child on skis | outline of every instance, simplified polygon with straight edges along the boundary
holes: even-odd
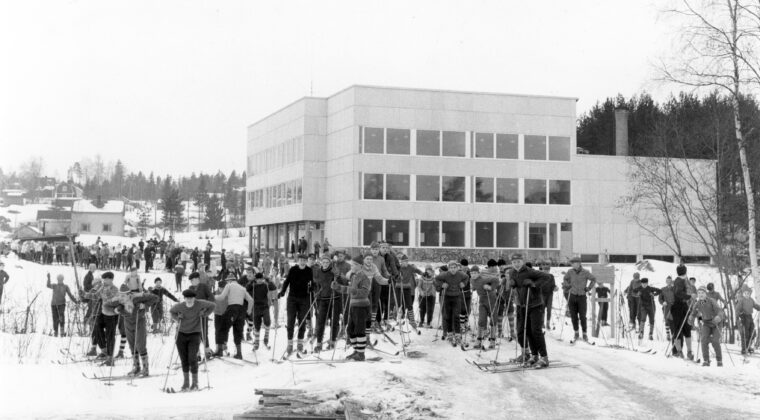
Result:
[[[721,326],[723,319],[722,311],[717,302],[707,296],[707,289],[701,286],[697,292],[697,299],[693,306],[692,312],[690,316],[690,324],[694,326],[697,318],[700,320],[700,341],[703,357],[703,362],[702,366],[710,366],[710,359],[709,346],[711,343],[715,354],[718,368],[722,366],[722,355],[720,346],[721,330]]]
[[[425,272],[418,278],[417,285],[419,298],[418,305],[420,317],[420,325],[430,328],[433,320],[436,299],[435,280],[434,281],[435,273],[432,265],[428,264],[425,268]]]
[[[413,305],[414,301],[414,290],[416,283],[416,276],[425,274],[415,266],[409,264],[408,257],[402,254],[400,258],[400,264],[399,277],[395,284],[397,295],[399,310],[402,316],[404,311],[406,311],[406,317],[413,329],[418,329],[414,317]]]
[[[181,361],[183,376],[183,384],[181,389],[184,391],[189,390],[198,390],[198,352],[202,337],[202,319],[210,314],[215,309],[215,304],[211,302],[203,300],[196,300],[196,293],[192,289],[183,291],[184,302],[175,304],[170,310],[173,319],[178,322],[178,330],[175,344]],[[189,377],[192,373],[192,386],[189,382]]]
[[[741,341],[741,354],[746,356],[749,353],[753,353],[754,351],[751,341],[753,337],[754,330],[753,311],[755,309],[760,310],[760,305],[755,302],[751,297],[751,289],[744,284],[740,297],[737,299],[736,306],[737,318],[740,329]]]
[[[369,296],[372,289],[372,283],[373,279],[367,275],[367,272],[377,272],[375,267],[370,267],[374,265],[372,254],[364,257],[358,255],[352,260],[353,262],[350,274],[350,284],[347,286],[343,286],[336,281],[331,284],[332,289],[340,293],[348,293],[350,301],[349,306],[349,320],[347,326],[347,331],[349,343],[354,347],[354,352],[346,358],[357,361],[365,361],[365,349],[367,344],[366,323],[369,316],[370,304]]]
[[[484,348],[483,343],[483,338],[487,333],[489,336],[489,341],[488,348],[491,349],[495,347],[497,328],[495,320],[497,293],[500,281],[496,260],[490,259],[487,263],[487,268],[481,273],[477,266],[472,267],[471,272],[471,277],[472,287],[478,295],[479,306],[478,311],[478,329],[477,342],[473,348],[480,349]]]
[[[264,334],[263,341],[265,346],[268,346],[271,322],[269,310],[269,293],[276,290],[275,285],[267,279],[266,280],[261,272],[254,275],[254,281],[252,285],[251,292],[254,301],[253,314],[253,351],[258,350],[260,343],[260,331],[263,323],[264,327]]]

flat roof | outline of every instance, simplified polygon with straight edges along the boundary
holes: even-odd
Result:
[[[334,97],[350,89],[359,88],[379,89],[390,90],[401,90],[421,92],[452,93],[457,94],[482,95],[506,96],[527,97],[535,98],[556,99],[571,100],[578,101],[579,98],[573,97],[546,95],[506,93],[475,91],[468,91],[444,89],[412,88],[403,87],[385,86],[357,84],[352,84],[328,96],[321,97],[319,96],[304,96],[279,108],[247,126],[249,128],[256,125],[289,107],[297,103],[307,99],[324,100]]]

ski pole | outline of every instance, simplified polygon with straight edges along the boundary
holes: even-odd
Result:
[[[110,361],[109,374],[109,378],[113,377],[112,376],[112,373],[113,367],[115,363],[113,359],[113,348],[112,350],[108,356],[107,361]],[[118,330],[118,326],[121,318],[121,313],[119,313],[117,319],[116,327]],[[109,386],[113,385],[110,380],[105,384]],[[109,339],[114,340],[116,339],[112,336],[109,336]],[[106,350],[107,348],[107,342],[106,344]]]
[[[406,345],[404,339],[404,337],[400,323],[401,324],[398,320],[398,313],[400,312],[398,306],[398,302],[396,298],[395,287],[395,285],[390,285],[389,283],[389,289],[393,291],[393,294],[394,304],[396,308],[397,314],[396,316],[398,325],[400,341],[403,353],[406,358]],[[390,295],[390,290],[389,293]],[[390,305],[390,300],[389,303]]]
[[[465,293],[463,288],[460,288],[460,291],[462,295],[463,304],[465,308],[465,310],[467,317],[467,327],[469,327],[470,319],[470,312],[468,307]]]
[[[170,357],[169,362],[167,366],[167,370],[164,383],[163,390],[165,392],[169,392],[166,386],[168,382],[168,378],[173,358],[174,351],[175,347],[176,349],[178,336],[181,326],[182,319],[180,317],[178,321],[178,325],[177,329],[175,333],[175,340],[173,344],[171,354],[170,352]]]
[[[346,336],[347,320],[348,314],[347,314],[349,302],[351,297],[347,295],[345,298],[346,302],[343,305],[343,311],[341,315],[342,322],[341,329],[343,330],[343,334],[346,342],[346,347],[349,341]],[[337,339],[335,344],[334,342],[333,351],[331,356],[331,360],[334,360],[335,354],[337,347]],[[344,350],[345,353],[345,347]]]
[[[522,362],[523,364],[523,368],[527,367],[526,353],[527,337],[527,329],[528,315],[530,292],[530,288],[527,288],[527,291],[525,305],[525,314],[523,334],[523,347],[522,352],[523,358]]]
[[[676,333],[673,337],[673,343],[669,345],[667,349],[666,347],[665,353],[666,357],[669,357],[669,353],[671,353],[672,349],[672,345],[678,340],[680,336],[684,326],[686,323],[693,307],[694,303],[691,303],[688,308],[685,317]],[[685,343],[685,338],[684,341]]]
[[[444,329],[444,325],[442,317],[444,303],[444,299],[443,292],[442,292],[438,294],[439,298],[439,316],[438,318],[440,322],[439,326],[442,332],[442,335],[441,339],[443,339],[443,333],[445,333]],[[438,330],[436,330],[436,333],[433,341],[437,341],[438,337]]]
[[[201,335],[202,335],[201,339],[203,346],[203,358],[204,370],[206,374],[207,378],[207,388],[211,390],[210,383],[210,377],[208,368],[207,363],[207,353],[208,349],[206,347],[206,341],[208,333],[206,325],[204,318],[201,314],[200,318],[201,326]]]

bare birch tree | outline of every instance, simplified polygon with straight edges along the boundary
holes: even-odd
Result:
[[[736,145],[738,149],[746,198],[748,246],[751,273],[754,281],[760,281],[760,273],[757,260],[754,192],[750,176],[747,154],[746,132],[741,121],[740,100],[760,84],[760,74],[756,53],[759,42],[760,9],[756,3],[748,0],[681,0],[678,7],[668,11],[682,20],[680,47],[670,62],[663,62],[660,69],[664,80],[696,88],[721,89],[729,95],[732,107]]]

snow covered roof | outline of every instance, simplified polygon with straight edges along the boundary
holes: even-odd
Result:
[[[73,203],[72,212],[75,213],[115,213],[124,214],[124,201],[110,200],[104,202],[102,207],[97,207],[89,200],[78,200]]]

